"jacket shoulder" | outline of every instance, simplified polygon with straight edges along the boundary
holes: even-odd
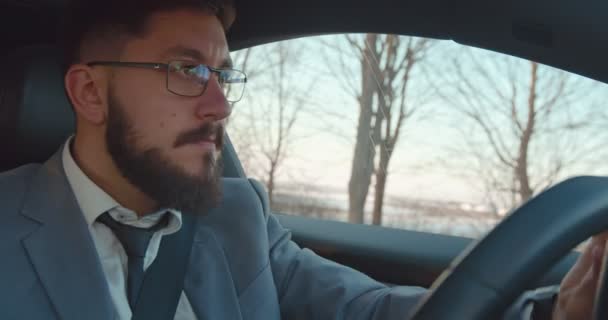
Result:
[[[32,178],[42,165],[36,164],[28,164],[12,170],[0,173],[0,212],[7,212],[15,211],[21,204],[23,197],[27,190]]]

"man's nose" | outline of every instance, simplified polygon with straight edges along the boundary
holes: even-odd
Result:
[[[214,120],[212,121],[222,120],[230,116],[232,109],[232,105],[227,100],[225,94],[216,77],[212,77],[207,84],[207,87],[204,93],[200,98],[200,103],[197,108],[196,112],[197,117],[203,120]]]

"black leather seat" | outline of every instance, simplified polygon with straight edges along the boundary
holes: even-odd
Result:
[[[38,162],[43,162],[51,156],[75,129],[75,119],[64,90],[59,51],[49,46],[37,46],[18,49],[2,59],[3,71],[0,75],[0,151],[0,172],[14,168],[27,163]]]
[[[28,163],[40,163],[47,160],[75,130],[75,117],[64,90],[60,51],[54,47],[41,45],[18,49],[3,58],[0,76],[0,172],[6,171]],[[243,169],[227,136],[223,152],[224,172],[223,177],[244,177]]]

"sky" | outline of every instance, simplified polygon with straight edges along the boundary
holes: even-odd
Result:
[[[281,49],[275,43],[252,49],[245,71],[251,73],[246,95],[235,107],[228,131],[250,175],[262,180],[265,163],[259,156],[260,147],[267,144],[276,131],[279,116],[278,97],[278,69],[276,62],[279,50],[288,53],[288,62],[283,71],[283,102],[285,114],[291,114],[295,105],[303,105],[291,132],[285,159],[277,177],[280,185],[311,185],[340,194],[346,193],[351,167],[358,115],[358,103],[347,87],[358,87],[360,80],[355,50],[347,45],[344,36],[338,35],[291,40],[283,43]],[[518,103],[525,106],[525,90],[529,76],[526,61],[478,49],[466,48],[450,41],[439,41],[431,48],[425,61],[415,70],[413,83],[409,91],[412,103],[421,106],[418,113],[406,122],[390,165],[387,194],[391,196],[484,204],[483,184],[475,174],[477,165],[463,147],[464,136],[477,144],[473,147],[486,155],[490,151],[485,136],[456,110],[456,105],[466,104],[449,85],[460,81],[455,75],[454,60],[470,81],[479,87],[479,94],[491,91],[490,83],[474,71],[482,65],[496,79],[497,86],[508,91],[510,83],[504,81],[508,75],[496,67],[496,61],[504,61],[513,66],[515,81],[519,89]],[[601,119],[596,118],[600,128],[586,136],[578,135],[570,142],[569,133],[565,131],[539,137],[532,155],[547,160],[532,166],[532,170],[545,170],[552,154],[568,147],[567,141],[577,147],[583,144],[600,147],[578,160],[565,171],[560,178],[583,174],[608,175],[608,162],[600,161],[607,151],[602,146],[608,137],[601,128]],[[568,111],[556,116],[556,123],[574,122],[578,119],[590,119],[589,110],[603,110],[603,104],[608,94],[608,85],[571,74],[574,91]],[[501,130],[509,130],[499,114],[488,107],[490,118],[501,126]],[[234,57],[236,68],[241,63],[245,52],[237,52]],[[545,89],[549,93],[557,84],[548,82]],[[454,95],[442,99],[436,92],[438,87],[444,95]],[[547,67],[544,72],[555,74],[561,72]],[[258,152],[246,154],[245,147]]]

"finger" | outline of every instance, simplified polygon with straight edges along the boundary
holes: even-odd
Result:
[[[578,260],[562,281],[562,285],[565,289],[577,286],[592,266],[596,258],[601,261],[601,257],[594,256],[593,252],[596,250],[604,251],[606,247],[606,243],[608,240],[608,231],[606,231],[591,238],[591,239],[584,249]]]
[[[601,267],[604,257],[608,254],[607,250],[608,250],[607,242],[602,239],[603,238],[597,238],[600,239],[596,241],[595,245],[591,250],[591,254],[593,262],[592,263],[596,266],[597,266]]]
[[[600,244],[605,245],[608,240],[608,231],[606,231],[592,237],[591,242],[592,243],[596,244]]]
[[[606,244],[608,240],[608,231],[599,234],[591,238],[591,239],[585,248],[579,259],[573,268],[574,272],[578,278],[582,277],[591,266],[593,259],[598,259],[593,253],[598,251],[603,252],[606,248]]]
[[[573,269],[567,276],[568,280],[564,279],[561,286],[556,306],[557,314],[562,316],[556,319],[591,319],[594,300],[598,286],[599,276],[601,272],[602,262],[602,258],[604,255],[604,249],[599,242],[590,243],[577,263],[577,270]],[[574,274],[572,271],[576,271],[578,279],[574,279]],[[586,264],[586,269],[582,269],[583,263]]]
[[[604,256],[606,247],[602,247],[598,246],[599,247],[596,247],[592,250],[593,262],[592,268],[594,277],[597,280],[601,271]]]
[[[556,313],[554,313],[554,319],[591,319],[595,295],[597,288],[597,280],[600,268],[596,263],[592,263],[591,267],[589,268],[579,283],[565,291],[560,290],[556,307]]]
[[[603,231],[605,232],[600,233],[593,237],[596,238],[596,237],[599,238],[604,239],[604,241],[608,240],[608,231]]]
[[[602,268],[604,268],[608,267],[608,266],[604,265],[604,260],[607,256],[608,252],[607,253],[608,247],[605,243],[603,247],[599,246],[595,247],[592,251],[593,261],[594,278],[596,282],[599,281],[599,278],[602,271]],[[603,275],[608,277],[608,274]],[[605,262],[608,264],[608,261]]]
[[[593,263],[594,257],[593,250],[601,250],[598,243],[594,242],[590,242],[585,248],[583,252],[575,264],[570,271],[563,280],[562,284],[566,286],[578,284],[587,273],[591,267]]]
[[[590,269],[588,269],[585,275],[579,285],[577,289],[576,295],[580,299],[584,299],[587,297],[594,297],[597,289],[598,282],[601,266],[601,262],[599,263],[595,262],[595,258]]]

